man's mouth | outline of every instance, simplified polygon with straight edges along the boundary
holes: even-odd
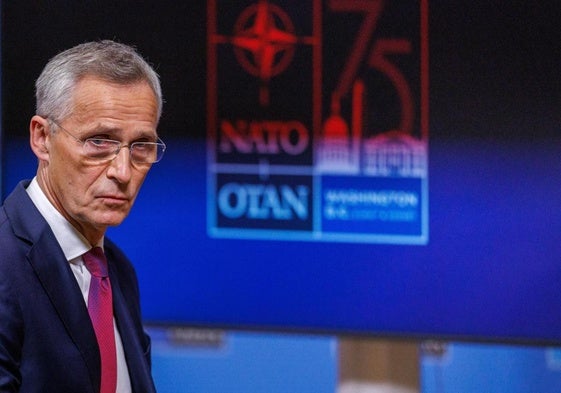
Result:
[[[130,200],[127,197],[118,195],[102,195],[97,198],[103,199],[107,202],[111,204],[121,204],[126,203]]]

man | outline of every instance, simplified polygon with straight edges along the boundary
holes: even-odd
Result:
[[[161,159],[165,148],[156,131],[162,108],[161,90],[157,74],[131,47],[111,41],[102,41],[82,44],[61,53],[49,61],[36,83],[37,114],[30,120],[30,145],[38,160],[38,170],[33,181],[22,181],[6,200],[0,211],[0,392],[104,393],[109,392],[155,392],[150,370],[150,342],[142,327],[136,274],[128,259],[110,240],[104,237],[107,227],[120,224],[128,214],[151,165]]]

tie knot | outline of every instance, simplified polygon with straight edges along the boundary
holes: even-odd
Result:
[[[107,262],[105,256],[101,247],[94,247],[87,252],[83,255],[83,259],[86,267],[91,274],[97,277],[108,277],[108,271]]]

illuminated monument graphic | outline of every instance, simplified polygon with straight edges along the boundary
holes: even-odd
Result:
[[[410,244],[426,244],[428,240],[428,72],[427,1],[410,1],[411,14],[405,32],[392,24],[384,25],[384,18],[402,14],[392,1],[357,2],[344,0],[302,2],[296,7],[288,1],[229,2],[213,0],[208,2],[208,172],[208,234],[213,237]],[[334,55],[330,50],[335,38],[329,35],[327,19],[339,17],[346,13],[359,13],[363,20],[353,30],[353,44],[346,53]],[[325,56],[334,56],[330,64],[339,61],[336,74],[324,65]]]

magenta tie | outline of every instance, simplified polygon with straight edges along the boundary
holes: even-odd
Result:
[[[88,310],[95,332],[99,347],[101,358],[101,384],[100,393],[115,393],[117,377],[117,370],[116,351],[113,320],[112,293],[108,272],[107,262],[103,250],[99,247],[94,247],[82,256],[86,267],[92,275],[89,291],[88,300]]]

